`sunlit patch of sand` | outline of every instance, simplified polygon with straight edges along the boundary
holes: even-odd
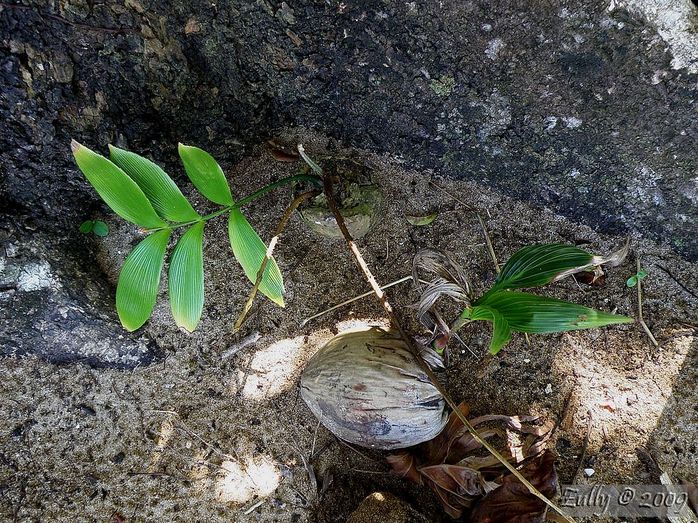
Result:
[[[646,441],[654,430],[672,394],[673,385],[693,343],[693,336],[679,337],[666,344],[653,358],[648,357],[642,358],[639,353],[634,353],[627,368],[611,368],[599,348],[579,343],[575,336],[569,336],[570,345],[565,349],[565,354],[555,360],[554,366],[556,371],[574,380],[574,404],[569,406],[577,412],[572,423],[584,425],[590,413],[594,428],[591,439],[591,449],[611,436],[625,442],[629,433],[634,433],[633,441]],[[610,346],[617,347],[622,340],[618,339]],[[582,434],[586,429],[580,428]]]
[[[224,461],[221,466],[222,472],[215,485],[215,498],[220,502],[242,504],[256,496],[265,497],[273,493],[281,482],[281,476],[278,466],[270,457],[262,455],[253,458],[248,456],[243,462],[233,461]]]
[[[278,341],[265,348],[255,352],[249,365],[249,369],[244,372],[239,370],[239,378],[243,383],[242,394],[246,399],[261,400],[278,395],[292,386],[295,380],[295,376],[300,366],[303,362],[300,356],[300,351],[304,343],[305,336],[300,336],[293,338],[289,338]]]

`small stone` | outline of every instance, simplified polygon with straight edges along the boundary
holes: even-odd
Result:
[[[353,513],[349,517],[346,523],[427,523],[428,519],[415,510],[408,504],[390,493],[382,492],[375,492],[365,498]]]
[[[590,477],[594,475],[595,474],[595,470],[592,468],[585,468],[584,470],[584,474],[588,477]]]
[[[565,124],[567,128],[574,129],[578,128],[582,125],[583,121],[580,119],[576,117],[563,117],[563,121]]]
[[[549,382],[546,386],[545,390],[545,394],[549,394],[548,395],[552,393],[553,389],[552,390],[552,386]]]
[[[281,7],[276,13],[276,17],[290,25],[294,25],[296,21],[294,11],[286,2],[282,2]]]

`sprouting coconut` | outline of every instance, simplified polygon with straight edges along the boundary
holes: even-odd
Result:
[[[443,397],[431,383],[397,332],[375,327],[346,331],[335,336],[313,356],[304,370],[301,380],[301,395],[311,410],[326,428],[342,439],[361,446],[388,450],[408,447],[432,439],[442,430],[448,418]]]
[[[367,166],[349,159],[336,158],[328,165],[328,171],[336,180],[336,197],[340,212],[351,235],[356,239],[366,235],[376,220],[382,199],[381,190],[371,181],[371,171]],[[311,230],[323,236],[340,239],[342,235],[335,218],[329,208],[325,194],[321,194],[300,206],[299,212],[303,220]]]

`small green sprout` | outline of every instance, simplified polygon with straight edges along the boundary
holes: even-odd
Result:
[[[647,274],[646,270],[640,269],[637,273],[629,278],[626,282],[626,286],[630,288],[635,287],[639,281],[643,280],[647,275]]]
[[[405,215],[406,220],[413,226],[427,226],[433,223],[439,214],[435,213],[424,215]]]
[[[422,269],[437,275],[422,293],[419,305],[419,316],[423,324],[436,326],[436,335],[430,346],[440,353],[451,336],[468,323],[479,320],[490,321],[493,325],[493,332],[490,344],[490,353],[496,354],[510,341],[512,332],[539,334],[600,327],[612,324],[634,322],[632,318],[597,310],[570,302],[520,291],[524,288],[539,287],[602,264],[617,265],[625,258],[628,248],[627,242],[624,247],[607,257],[595,256],[573,245],[557,244],[532,245],[522,248],[511,257],[502,269],[492,287],[476,299],[471,295],[470,288],[463,272],[448,256],[434,251],[423,251],[416,256],[412,278],[418,279],[417,270]],[[433,307],[440,295],[445,295],[465,305],[456,320],[449,326],[444,323]]]
[[[91,232],[97,236],[102,237],[106,237],[109,233],[109,229],[106,223],[100,220],[86,220],[79,226],[79,231],[84,234],[88,234]]]

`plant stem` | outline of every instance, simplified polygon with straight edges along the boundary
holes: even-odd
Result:
[[[204,222],[221,215],[227,213],[233,209],[239,208],[255,200],[269,192],[279,187],[298,181],[308,181],[320,187],[322,184],[321,180],[318,176],[307,174],[298,174],[283,178],[265,186],[238,201],[232,205],[226,206],[219,210],[191,221],[172,224],[167,226],[153,229],[148,229],[149,234],[150,233],[165,229],[171,230],[192,225],[204,221]]]
[[[652,344],[656,347],[660,346],[659,345],[656,339],[644,320],[643,313],[643,303],[642,292],[641,285],[642,287],[641,278],[638,277],[637,282],[638,311],[638,319],[640,324],[650,340]],[[637,273],[639,274],[641,270],[639,255],[636,254],[636,261]]]
[[[295,182],[296,181],[308,181],[320,187],[322,186],[322,181],[318,176],[307,174],[299,174],[284,178],[263,187],[238,201],[233,207],[238,208],[242,206],[283,185]]]
[[[266,267],[273,254],[274,249],[278,240],[294,210],[304,201],[319,194],[318,190],[312,190],[301,194],[294,199],[289,205],[284,213],[266,250],[265,256],[257,273],[253,288],[250,293],[244,306],[234,326],[233,333],[237,333],[240,329],[252,305],[261,284]]]
[[[371,286],[376,297],[381,303],[391,322],[398,330],[411,352],[430,380],[452,410],[463,424],[474,439],[488,451],[508,469],[529,491],[533,495],[562,516],[570,523],[574,523],[573,519],[567,515],[529,482],[519,471],[482,437],[462,413],[454,401],[440,383],[436,375],[421,356],[411,337],[406,333],[385,294],[375,279],[367,265],[347,228],[343,218],[338,209],[334,198],[332,185],[329,177],[324,177],[324,190],[327,200],[328,206],[333,213],[340,229],[355,259],[365,278]],[[298,147],[302,154],[302,149]]]

